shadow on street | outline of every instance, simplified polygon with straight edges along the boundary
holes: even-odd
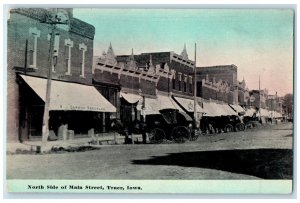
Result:
[[[195,167],[219,170],[235,173],[254,176],[265,179],[292,179],[292,171],[293,155],[291,149],[238,149],[234,150],[205,151],[203,151],[176,153],[172,153],[165,156],[153,157],[151,159],[143,160],[132,160],[133,164],[152,165],[173,165],[187,167]],[[214,180],[214,177],[210,178]]]

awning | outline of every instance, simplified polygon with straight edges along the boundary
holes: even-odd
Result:
[[[283,117],[281,113],[275,111],[275,118],[282,118]]]
[[[159,114],[159,110],[170,108],[173,109],[178,109],[179,111],[183,111],[176,103],[173,99],[168,96],[161,95],[157,95],[157,97],[155,98],[145,98],[145,107],[144,111],[145,115],[152,114]]]
[[[213,116],[218,116],[218,115],[215,108],[214,107],[212,103],[208,102],[203,102],[203,106],[204,112],[205,113],[204,116],[215,117]]]
[[[279,118],[283,117],[282,114],[276,111],[269,111],[269,117],[272,118]]]
[[[248,109],[247,109],[244,115],[244,117],[253,117],[254,113],[256,113],[256,110],[252,108]]]
[[[235,111],[239,113],[244,112],[246,111],[239,105],[235,104],[229,104]]]
[[[214,106],[219,117],[220,116],[236,115],[238,114],[230,107],[226,104],[222,104],[212,103]]]
[[[209,117],[220,116],[237,115],[237,114],[233,109],[232,111],[231,107],[226,104],[219,104],[212,102],[203,102],[203,107],[205,114],[204,116],[211,116]]]
[[[116,108],[108,101],[92,86],[66,82],[51,80],[51,86],[50,103],[49,110],[84,111],[109,112],[116,112]],[[46,94],[46,90],[47,80],[42,78],[33,77],[22,75],[20,75],[24,80],[37,94],[45,102]]]
[[[122,98],[124,98],[128,103],[133,104],[138,102],[142,102],[143,98],[139,95],[129,93],[121,92],[120,94]]]
[[[261,108],[259,112],[258,110],[258,116],[265,117],[269,117],[269,111],[265,109]]]
[[[223,115],[237,115],[237,113],[227,104],[219,104],[222,109],[223,109],[224,113]]]
[[[194,112],[194,101],[192,99],[188,99],[179,97],[174,97],[176,101],[180,103],[183,107],[184,108],[189,112]],[[197,103],[196,106],[198,114],[199,113],[203,113],[204,111],[202,107]]]

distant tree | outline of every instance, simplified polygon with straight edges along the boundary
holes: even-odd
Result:
[[[293,94],[289,94],[291,93],[287,94],[283,97],[283,109],[286,113],[286,114],[291,116],[292,118],[293,116]]]

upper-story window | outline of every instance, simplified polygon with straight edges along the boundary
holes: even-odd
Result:
[[[66,75],[71,75],[71,49],[73,46],[73,41],[69,39],[65,39],[65,45],[67,54],[66,59]]]
[[[58,60],[59,51],[60,39],[60,35],[59,33],[55,33],[54,37],[53,48],[53,58],[54,62],[53,60],[52,72],[56,72],[56,67]],[[51,39],[51,33],[47,35],[47,40],[50,41]]]
[[[192,87],[193,81],[192,76],[189,76],[189,90],[191,94],[193,92]]]
[[[182,73],[179,72],[178,75],[178,90],[181,91],[181,85],[182,77]]]
[[[184,74],[184,92],[187,92],[187,75]]]
[[[53,52],[54,63],[52,67],[52,71],[55,72],[56,72],[56,68],[59,52],[60,36],[57,32],[54,36]]]
[[[175,73],[172,78],[172,88],[175,89]]]
[[[84,70],[85,72],[85,52],[87,51],[87,47],[84,43],[80,43],[82,44],[79,44],[79,50],[83,51],[82,52],[82,57],[81,68],[81,72],[80,77],[85,77]]]
[[[29,33],[30,37],[31,41],[30,39],[32,45],[29,51],[30,54],[29,59],[30,63],[29,67],[32,68],[37,68],[37,38],[41,37],[40,36],[40,30],[39,30],[35,27],[33,28],[29,28]]]

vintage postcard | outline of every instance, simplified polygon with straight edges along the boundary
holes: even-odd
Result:
[[[7,59],[6,76],[7,80],[6,151],[6,191],[10,193],[184,193],[207,194],[291,194],[293,190],[294,169],[293,146],[294,135],[293,126],[293,88],[295,12],[293,8],[195,8],[178,9],[174,8],[73,8],[13,7],[7,8]]]

